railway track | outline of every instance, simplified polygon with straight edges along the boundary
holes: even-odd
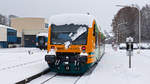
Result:
[[[81,76],[77,76],[73,77],[64,75],[54,74],[53,76],[47,77],[48,78],[44,80],[39,83],[35,83],[38,84],[59,84],[63,82],[65,82],[65,84],[77,84],[77,83],[83,75]],[[68,81],[69,78],[72,78],[70,80],[72,81]],[[33,83],[28,83],[31,84]],[[44,78],[44,77],[43,76],[43,78]],[[35,79],[35,81],[36,81],[36,80]],[[56,83],[53,83],[54,82]]]
[[[72,84],[77,84],[77,83],[81,78],[83,76],[79,76],[77,79],[78,80],[74,80],[76,81]]]
[[[41,83],[39,84],[44,84],[50,80],[57,76],[57,74],[56,74],[51,77],[47,79]]]
[[[50,72],[49,68],[48,68],[43,71],[39,73],[27,78],[17,82],[14,84],[24,84],[28,83],[33,80],[43,75],[48,73],[49,72]]]
[[[43,60],[43,58],[42,59],[34,60],[35,61],[25,62],[25,63],[16,64],[11,66],[7,66],[7,67],[0,68],[0,71],[3,71],[3,70],[13,69],[13,68],[18,68],[18,67],[26,66],[27,65],[33,64],[39,62]],[[32,51],[30,50],[30,53],[28,52],[29,55],[35,54],[35,53],[39,52],[39,51]],[[40,52],[44,52],[44,51],[40,50]],[[29,51],[29,50],[28,50]]]
[[[81,75],[75,76],[71,75],[73,76],[69,75],[64,75],[51,72],[50,71],[49,69],[44,70],[44,71],[37,74],[21,81],[20,81],[15,84],[27,84],[25,83],[32,84],[59,84],[64,82],[66,84],[78,84],[78,82],[81,78],[85,76],[85,77],[91,75],[93,71],[96,67],[96,65],[99,63],[97,63],[92,67],[85,73]]]
[[[91,74],[92,74],[92,72],[95,68],[97,64],[94,65],[94,66],[85,73],[81,75],[71,75],[57,74],[49,71],[49,73],[43,74],[36,78],[32,80],[28,81],[28,84],[59,84],[64,82],[66,84],[78,84],[78,81],[81,79],[83,78],[81,77],[88,76]],[[16,83],[19,84],[24,84],[22,83]]]
[[[42,61],[44,59],[41,59],[33,61],[20,64],[19,64],[12,66],[1,68],[0,71],[11,69],[21,67],[23,66],[32,64]]]
[[[59,84],[63,82],[65,82],[65,84],[77,84],[78,82],[81,78],[82,76],[83,78],[84,74],[79,76],[75,75],[76,76],[70,75],[64,75],[51,72],[49,71],[51,70],[48,69],[44,70],[45,71],[39,73],[35,75],[20,81],[15,83],[16,84]]]

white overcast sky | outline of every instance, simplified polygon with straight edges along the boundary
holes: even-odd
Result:
[[[93,15],[99,20],[101,28],[104,30],[110,31],[111,30],[111,26],[110,26],[114,15],[115,15],[120,8],[121,7],[116,7],[116,5],[126,5],[137,4],[141,7],[145,5],[146,4],[150,4],[150,0],[0,0],[0,13],[4,15],[7,15],[12,14],[17,15],[21,17],[41,17],[48,18],[52,15],[64,13],[85,13],[89,12],[92,16]]]

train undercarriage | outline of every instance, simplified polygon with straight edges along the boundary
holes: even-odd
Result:
[[[67,53],[57,52],[56,55],[47,55],[45,56],[45,60],[46,60],[51,70],[55,72],[69,74],[81,74],[87,71],[93,63],[87,64],[87,58],[88,60],[87,56],[80,56],[80,53]]]

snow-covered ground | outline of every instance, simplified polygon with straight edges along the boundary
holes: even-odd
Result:
[[[150,66],[149,68],[150,62],[150,50],[144,50],[140,51],[140,54],[137,53],[139,52],[138,50],[134,51],[134,53],[132,57],[132,67],[130,70],[128,67],[128,56],[126,56],[126,51],[124,50],[115,51],[110,48],[110,45],[107,45],[106,48],[106,53],[99,64],[98,65],[95,69],[91,75],[83,77],[81,80],[79,80],[78,84],[111,84],[150,84],[150,79],[149,81],[150,75]]]
[[[12,48],[8,49],[0,49],[0,84],[13,84],[22,80],[38,73],[44,70],[48,67],[45,61],[44,60],[44,56],[46,52],[44,51],[40,51],[39,49],[33,48]],[[31,51],[31,52],[29,55],[29,51]]]
[[[126,56],[126,52],[125,50],[121,50],[115,51],[111,48],[111,45],[106,45],[106,52],[104,56],[92,73],[88,75],[84,75],[77,83],[78,84],[150,84],[150,79],[149,81],[150,75],[150,66],[149,68],[150,62],[150,50],[141,50],[139,55],[139,50],[134,51],[132,58],[132,67],[130,70],[128,67],[128,56]],[[77,77],[71,76],[57,76],[54,78],[43,84],[74,84],[74,82],[78,79],[78,75]],[[37,79],[36,79],[29,83],[30,84],[39,84],[45,80],[52,77],[55,74],[53,73],[49,73]]]
[[[103,58],[102,59],[91,74],[87,75],[85,75],[76,83],[79,84],[126,84],[150,84],[150,79],[149,81],[150,75],[150,66],[149,68],[150,62],[150,50],[141,50],[139,55],[138,52],[137,54],[138,50],[134,51],[132,58],[132,67],[130,70],[128,67],[128,56],[126,56],[126,52],[125,50],[121,50],[115,51],[111,48],[111,45],[106,45],[106,52]],[[44,61],[44,54],[47,52],[43,52],[37,49],[25,48],[17,48],[13,49],[0,49],[0,84],[12,84],[16,82],[40,72],[48,67],[46,63]],[[47,82],[44,84],[72,84],[80,77],[78,76],[57,76]],[[51,72],[47,74],[46,74],[40,78],[38,78],[30,82],[29,84],[39,84],[45,80],[55,75],[56,74]],[[28,50],[34,51],[33,52],[33,54],[29,55]],[[17,66],[14,65],[19,65]]]

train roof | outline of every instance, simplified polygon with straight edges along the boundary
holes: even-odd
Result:
[[[50,21],[50,24],[60,25],[71,24],[88,25],[86,26],[91,27],[92,27],[93,22],[95,19],[95,17],[91,15],[85,14],[62,14],[58,15],[55,15],[51,17],[49,21]]]
[[[0,28],[3,28],[16,30],[16,29],[13,28],[5,25],[0,25]]]

